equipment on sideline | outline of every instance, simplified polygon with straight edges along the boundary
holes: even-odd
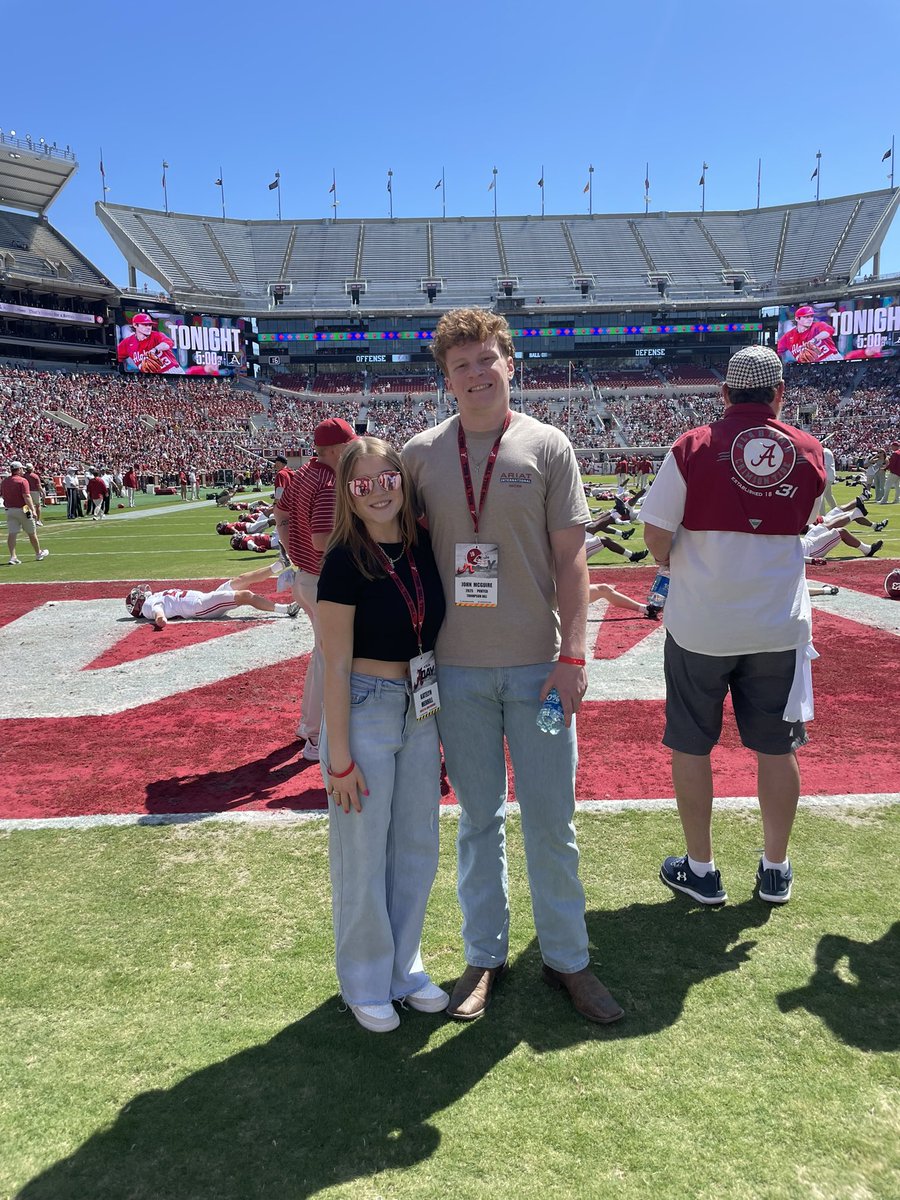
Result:
[[[890,599],[900,601],[900,568],[893,568],[887,575],[884,580],[884,589],[886,596]]]

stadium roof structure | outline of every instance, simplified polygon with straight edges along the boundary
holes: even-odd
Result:
[[[29,137],[21,138],[12,133],[0,132],[0,206],[41,214],[46,211],[78,168],[74,153],[68,148],[61,150],[41,139],[36,143]]]
[[[880,248],[900,201],[900,190],[886,189],[825,200],[742,211],[418,219],[240,221],[99,203],[95,212],[132,268],[157,281],[175,301],[194,310],[264,312],[278,305],[295,313],[347,313],[357,305],[369,312],[445,309],[463,304],[490,304],[505,299],[515,304],[582,309],[715,303],[770,305],[821,289],[844,289]]]

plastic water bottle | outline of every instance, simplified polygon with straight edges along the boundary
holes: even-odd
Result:
[[[648,597],[647,606],[650,611],[657,614],[663,609],[668,595],[670,579],[670,572],[668,567],[659,566]]]
[[[537,726],[542,732],[557,735],[565,726],[564,712],[560,696],[556,688],[552,688],[538,711],[536,722]]]

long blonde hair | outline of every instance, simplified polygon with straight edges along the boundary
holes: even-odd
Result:
[[[347,549],[354,564],[363,576],[369,580],[386,576],[383,563],[363,522],[355,512],[348,485],[353,476],[357,459],[367,455],[383,458],[392,468],[400,472],[402,480],[402,502],[398,518],[404,551],[415,545],[418,539],[414,490],[410,475],[397,450],[380,438],[365,436],[351,442],[340,458],[336,474],[335,520],[333,530],[326,549],[326,553],[339,544]]]

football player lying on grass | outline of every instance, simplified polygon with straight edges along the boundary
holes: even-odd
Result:
[[[250,585],[270,579],[284,569],[280,560],[274,563],[226,580],[213,593],[187,589],[169,588],[155,593],[149,584],[135,585],[124,601],[131,616],[137,619],[144,618],[153,622],[157,629],[164,629],[170,619],[206,619],[218,617],[236,608],[246,607],[291,618],[297,617],[300,607],[297,603],[281,604],[248,589]]]

